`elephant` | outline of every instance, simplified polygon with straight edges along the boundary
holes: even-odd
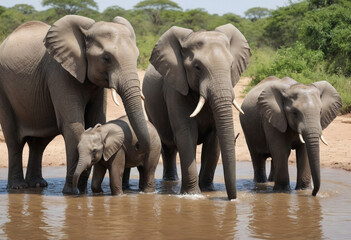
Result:
[[[72,181],[78,158],[77,144],[80,136],[86,128],[106,122],[106,89],[112,89],[112,92],[120,94],[129,119],[139,141],[138,147],[140,152],[148,152],[149,144],[149,135],[147,131],[145,116],[141,101],[140,83],[137,72],[137,60],[139,52],[136,43],[135,34],[132,26],[127,20],[121,17],[114,18],[112,22],[96,22],[92,19],[83,16],[67,15],[58,20],[51,26],[38,21],[27,22],[20,26],[4,40],[0,47],[0,123],[2,127],[8,150],[8,189],[24,188],[30,186],[44,187],[48,184],[42,177],[42,157],[44,149],[55,136],[62,134],[64,138],[66,151],[67,171],[63,194],[73,194]],[[25,143],[29,145],[29,153],[28,166],[25,179],[22,167],[22,154]],[[80,191],[85,191],[89,174],[82,174],[79,185]]]
[[[109,169],[111,195],[119,195],[123,193],[122,186],[122,179],[125,169],[129,169],[132,167],[138,167],[140,175],[139,188],[145,192],[155,192],[155,171],[158,164],[161,152],[161,143],[157,131],[151,123],[147,122],[150,139],[150,151],[146,153],[139,153],[136,147],[138,140],[126,115],[118,119],[110,121],[103,125],[98,124],[93,128],[87,129],[81,136],[78,144],[79,160],[73,178],[73,188],[77,190],[78,180],[82,172],[94,165],[92,181],[91,186],[93,193],[99,193],[103,192],[101,185],[107,169]]]
[[[145,98],[144,103],[146,112],[149,119],[154,125],[160,136],[162,144],[162,154],[164,170],[163,175],[163,180],[179,180],[176,165],[176,155],[179,151],[182,178],[181,183],[181,193],[195,194],[205,190],[213,190],[213,181],[214,173],[221,151],[224,170],[224,175],[227,194],[229,199],[236,199],[236,163],[235,154],[232,104],[239,107],[235,100],[233,88],[239,80],[241,74],[247,67],[251,54],[248,42],[239,30],[231,24],[227,24],[218,27],[212,31],[200,31],[194,32],[190,29],[173,26],[162,35],[156,44],[149,60],[151,64],[146,71],[143,81],[142,91]],[[196,165],[196,146],[202,143],[201,168],[198,176]]]
[[[290,187],[288,167],[288,158],[292,149],[296,149],[297,176],[295,190],[310,188],[312,174],[313,188],[312,195],[316,196],[320,188],[320,166],[319,139],[326,143],[321,131],[326,128],[337,115],[342,105],[341,99],[338,93],[332,85],[326,81],[319,81],[308,85],[302,84],[293,79],[286,77],[281,79],[272,76],[265,79],[249,91],[244,100],[241,106],[245,114],[240,114],[240,120],[252,161],[254,173],[254,180],[257,182],[267,182],[265,166],[266,158],[272,157],[272,166],[270,180],[274,180],[273,191],[290,191]]]

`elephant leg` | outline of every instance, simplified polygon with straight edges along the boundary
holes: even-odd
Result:
[[[300,145],[296,150],[297,173],[297,177],[296,188],[294,189],[299,190],[309,188],[311,184],[311,174],[310,167],[308,159],[307,151],[305,145]]]
[[[288,164],[288,158],[290,154],[290,151],[284,151],[285,148],[281,146],[276,146],[276,150],[272,152],[272,160],[274,163],[274,186],[273,190],[276,191],[280,192],[289,191],[291,190],[290,185],[289,177]]]
[[[125,189],[129,189],[130,187],[129,182],[130,178],[130,174],[131,168],[125,168],[124,170],[122,182],[122,188]]]
[[[271,162],[270,175],[269,173],[268,181],[273,182],[274,180],[274,164],[272,160],[269,162]]]
[[[181,167],[182,175],[181,193],[193,194],[197,194],[201,192],[199,187],[197,170],[196,163],[196,149],[197,143],[195,139],[197,139],[197,132],[187,129],[179,131],[176,131],[176,137],[177,147],[179,151]]]
[[[201,160],[201,166],[199,176],[199,185],[201,190],[204,191],[214,191],[213,179],[214,177],[215,171],[218,161],[220,152],[219,141],[215,131],[212,131],[206,138],[204,142],[202,147]]]
[[[109,167],[110,183],[111,194],[114,195],[119,195],[123,194],[122,184],[122,180],[125,167],[125,154],[124,150],[119,150],[121,151],[118,151],[114,159]]]
[[[91,188],[93,193],[102,193],[103,191],[101,187],[104,177],[106,173],[107,168],[101,164],[99,163],[98,163],[94,165],[93,170],[93,174],[91,184]]]
[[[42,161],[43,153],[46,147],[53,138],[54,137],[40,138],[34,137],[30,137],[27,141],[27,143],[29,147],[29,154],[28,165],[25,179],[29,186],[30,187],[46,187],[49,185],[46,181],[42,176]]]
[[[179,180],[177,172],[176,158],[177,152],[176,147],[170,147],[162,143],[162,149],[163,169],[163,180],[170,181],[177,181]]]
[[[14,140],[5,137],[8,150],[8,183],[7,188],[10,189],[18,189],[27,188],[28,186],[27,182],[24,180],[23,169],[22,157],[23,151],[24,143],[12,141]]]
[[[75,124],[70,124],[70,126],[64,129],[63,135],[65,140],[66,155],[67,163],[67,172],[66,181],[63,190],[63,194],[74,194],[73,183],[73,177],[78,161],[78,152],[77,148],[78,142],[80,135],[84,132],[84,128],[82,124],[78,123],[73,123]],[[87,189],[87,184],[89,176],[91,170],[90,167],[87,171],[83,171],[79,179],[78,186],[80,193],[85,193]]]
[[[155,190],[155,172],[159,161],[160,155],[160,143],[157,148],[153,148],[147,155],[144,160],[143,167],[138,171],[142,170],[142,175],[141,173],[140,177],[142,184],[141,190],[145,192],[154,192]]]
[[[253,154],[251,154],[252,161],[254,172],[254,181],[258,183],[263,183],[267,182],[266,167],[266,157],[261,154],[255,153]]]

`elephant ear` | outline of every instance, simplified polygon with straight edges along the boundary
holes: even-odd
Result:
[[[45,46],[50,55],[52,55],[55,60],[61,64],[63,68],[67,71],[80,82],[83,83],[85,79],[86,75],[86,71],[87,66],[85,54],[85,31],[93,25],[95,21],[89,18],[80,16],[72,15],[68,15],[55,22],[49,30],[44,40]]]
[[[273,127],[284,133],[287,129],[287,120],[285,114],[283,102],[284,94],[284,90],[289,88],[289,85],[285,84],[275,84],[265,88],[261,93],[258,98],[258,104],[261,113]]]
[[[229,39],[230,45],[230,51],[234,59],[231,69],[231,74],[232,86],[234,87],[239,80],[241,75],[246,69],[248,65],[251,54],[250,48],[246,39],[240,31],[236,27],[231,24],[227,24],[218,27],[214,30],[224,33]]]
[[[342,102],[340,96],[336,90],[329,82],[325,81],[321,81],[311,84],[318,88],[320,92],[321,102],[322,102],[321,123],[322,129],[325,129],[336,117],[340,110],[342,106]]]
[[[118,16],[114,18],[113,21],[114,22],[118,24],[124,25],[130,32],[132,38],[135,44],[136,42],[136,36],[133,28],[130,22],[124,18],[119,16]]]
[[[194,31],[184,28],[173,26],[161,36],[159,40],[156,44],[153,50],[149,61],[155,68],[171,86],[183,95],[187,95],[189,90],[186,74],[183,64],[183,60],[181,52],[181,41]]]
[[[112,130],[108,131],[104,139],[103,157],[105,161],[108,161],[112,156],[114,154],[121,148],[124,142],[124,135],[123,130],[119,129],[121,130],[116,131]]]

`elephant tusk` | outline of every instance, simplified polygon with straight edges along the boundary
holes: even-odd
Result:
[[[305,142],[301,133],[299,133],[299,138],[301,142],[301,143],[305,144]]]
[[[328,146],[328,144],[324,138],[322,134],[320,138],[323,143]]]
[[[191,118],[196,116],[201,110],[205,103],[205,98],[202,96],[201,95],[197,106],[193,113],[190,115]]]
[[[244,115],[244,112],[236,101],[235,98],[232,103],[235,108],[242,114]]]
[[[111,88],[112,96],[113,100],[117,106],[121,106],[120,105],[117,99],[117,93],[115,89],[113,88]]]
[[[141,98],[144,102],[145,101],[145,97],[142,92],[140,92],[141,96]]]

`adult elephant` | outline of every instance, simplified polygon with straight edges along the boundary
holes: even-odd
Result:
[[[145,74],[143,85],[143,93],[145,97],[145,106],[148,117],[158,131],[162,142],[164,171],[163,178],[167,180],[178,180],[176,165],[176,155],[179,151],[182,175],[181,193],[197,193],[205,189],[212,189],[214,173],[220,152],[222,156],[226,188],[229,199],[236,199],[235,141],[233,123],[232,104],[234,100],[234,93],[233,88],[239,80],[241,73],[246,69],[251,55],[249,46],[245,38],[238,29],[231,24],[218,27],[213,31],[203,31],[193,32],[192,30],[178,27],[173,27],[163,34],[154,48],[150,60],[151,64]],[[195,159],[196,155],[196,146],[202,143],[201,169],[198,177]]]
[[[147,151],[149,144],[149,138],[140,98],[140,85],[137,73],[137,63],[138,51],[134,31],[130,23],[125,18],[117,17],[111,22],[98,22],[82,16],[69,15],[60,19],[51,26],[38,21],[29,22],[20,26],[4,40],[0,47],[0,121],[7,144],[9,165],[8,176],[8,189],[23,188],[29,186],[47,186],[47,182],[42,178],[41,165],[43,152],[48,143],[58,134],[62,134],[65,140],[67,163],[67,175],[63,193],[73,193],[72,184],[72,179],[78,159],[77,143],[84,129],[106,121],[106,103],[104,95],[104,88],[110,88],[117,91],[121,96],[132,126],[139,140],[139,151]],[[25,180],[22,168],[22,152],[25,142],[29,147],[29,158]],[[82,175],[79,185],[79,189],[84,192],[87,184],[88,173]]]
[[[321,131],[326,128],[337,115],[342,105],[340,97],[334,87],[324,80],[307,85],[301,84],[290,78],[286,77],[282,79],[274,77],[269,77],[257,85],[248,93],[243,102],[242,108],[246,115],[240,115],[240,120],[251,156],[254,170],[254,180],[257,182],[267,182],[265,167],[265,162],[267,157],[272,157],[273,169],[274,190],[279,191],[290,191],[288,167],[288,159],[291,149],[296,149],[297,173],[297,178],[296,189],[303,189],[309,187],[311,180],[311,173],[314,187],[312,194],[315,196],[319,190],[320,186],[320,169],[319,138],[326,144]]]

